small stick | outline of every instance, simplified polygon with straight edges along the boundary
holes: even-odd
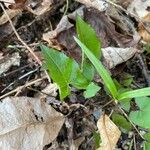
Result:
[[[35,59],[40,66],[42,66],[42,62],[41,61],[36,55],[33,51],[21,38],[15,28],[10,18],[2,4],[1,2],[0,5],[2,9],[6,15],[6,17],[7,17],[12,28],[15,34],[18,39],[27,49]],[[50,83],[51,80],[46,70],[45,72]]]
[[[12,28],[15,34],[18,39],[27,49],[32,55],[40,66],[42,65],[42,62],[40,60],[33,51],[21,38],[15,28],[10,18],[2,4],[1,2],[0,5],[6,16],[9,21]]]
[[[141,67],[142,67],[141,70],[142,68],[142,72],[149,87],[150,85],[150,74],[148,73],[148,69],[144,61],[144,59],[140,54],[136,57],[139,59]]]
[[[44,76],[44,77],[37,79],[33,81],[29,82],[26,84],[22,86],[20,86],[13,90],[1,96],[0,95],[0,100],[7,96],[8,96],[21,90],[24,88],[25,88],[34,84],[47,78],[47,76]]]
[[[128,120],[137,132],[142,139],[144,139],[144,138],[137,128],[129,118],[127,114],[125,112],[121,107],[117,105],[119,109],[120,109],[123,114]]]

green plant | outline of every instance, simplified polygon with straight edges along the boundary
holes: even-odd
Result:
[[[108,72],[102,64],[91,52],[92,51],[88,49],[80,40],[75,37],[74,38],[75,40],[81,48],[82,50],[86,55],[92,63],[96,69],[100,76],[103,80],[104,84],[107,88],[111,94],[114,99],[116,100],[120,100],[128,98],[133,98],[146,96],[150,96],[150,87],[134,90],[123,92],[121,92],[121,93],[117,91],[117,89],[113,80]]]
[[[63,53],[58,51],[47,47],[43,45],[41,47],[42,51],[45,61],[44,65],[45,67],[49,72],[50,77],[52,78],[54,82],[56,82],[59,88],[60,99],[62,100],[67,96],[70,94],[71,86],[73,86],[78,89],[85,89],[84,94],[85,98],[89,98],[93,96],[100,90],[100,87],[93,82],[92,81],[94,77],[94,68],[92,64],[90,62],[84,55],[84,53],[82,53],[82,61],[80,66],[74,59],[68,57],[64,54]],[[77,29],[77,34],[80,39],[80,40],[84,42],[89,49],[93,48],[91,52],[96,58],[100,58],[101,50],[100,42],[96,36],[96,35],[95,31],[78,16],[76,25]]]
[[[129,115],[129,119],[135,124],[141,127],[146,128],[150,128],[149,113],[150,115],[150,98],[145,96],[150,96],[150,87],[139,89],[133,90],[128,87],[133,81],[133,77],[126,73],[126,80],[122,82],[123,86],[116,80],[111,77],[109,73],[105,68],[100,60],[101,54],[101,43],[98,39],[95,32],[91,26],[85,23],[78,15],[76,25],[78,38],[74,37],[75,40],[82,50],[82,57],[81,64],[79,64],[73,59],[68,57],[63,53],[43,45],[41,47],[45,61],[44,65],[53,81],[56,82],[59,87],[60,100],[64,100],[64,98],[70,94],[71,90],[71,86],[75,87],[75,88],[84,90],[83,94],[85,98],[89,98],[94,96],[101,88],[91,81],[94,79],[95,68],[98,73],[101,78],[102,78],[105,88],[111,97],[115,100],[119,101],[122,108],[129,112],[130,108],[130,101],[135,97],[135,102],[140,109],[137,111],[131,111]],[[112,118],[115,123],[121,128],[123,132],[127,132],[131,130],[131,125],[122,115],[118,114],[113,114]],[[144,142],[144,150],[147,150],[150,146],[150,140]],[[95,140],[98,146],[99,144],[99,137],[94,133]],[[146,138],[150,137],[148,134]]]

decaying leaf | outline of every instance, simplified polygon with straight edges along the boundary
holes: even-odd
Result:
[[[139,18],[143,18],[144,17],[149,13],[148,9],[150,6],[150,0],[136,0],[132,1],[132,2],[128,7],[128,11],[132,14],[130,15],[134,14],[138,16]]]
[[[7,56],[1,59],[0,60],[0,75],[5,72],[12,66],[19,66],[20,64],[20,57],[19,53],[14,53],[10,56]]]
[[[100,146],[99,150],[114,150],[117,142],[121,134],[120,130],[118,128],[110,119],[107,115],[102,115],[98,121],[97,124],[98,130],[99,130],[102,142]]]
[[[102,0],[75,0],[81,3],[86,5],[87,7],[91,7],[95,8],[100,11],[105,11],[107,9],[108,5],[108,3],[106,1]]]
[[[138,16],[140,20],[139,25],[139,33],[142,38],[145,42],[150,42],[150,14],[149,10],[150,6],[150,0],[142,1],[144,0],[135,0],[129,5],[128,10],[131,14],[132,16],[133,14],[137,15],[137,18]],[[137,19],[136,16],[135,18]]]
[[[110,69],[121,63],[126,61],[132,57],[137,51],[135,48],[127,48],[135,44],[137,41],[134,43],[132,39],[127,36],[122,35],[115,31],[115,27],[114,26],[108,19],[105,14],[101,13],[98,13],[98,12],[94,10],[90,11],[86,10],[82,7],[75,13],[67,16],[64,16],[60,22],[55,30],[47,32],[48,33],[43,34],[43,39],[49,43],[50,47],[52,47],[61,50],[65,48],[66,50],[67,48],[67,53],[77,60],[78,61],[80,60],[81,56],[81,51],[74,41],[73,36],[76,34],[75,31],[73,24],[69,22],[70,15],[73,20],[80,11],[81,16],[83,13],[86,19],[91,25],[95,30],[97,35],[100,39],[102,42],[102,47],[104,47],[102,50],[103,55],[104,59],[103,60],[105,65]],[[110,41],[116,45],[116,44],[120,46],[120,47],[129,46],[126,48],[109,47],[109,43]]]
[[[18,97],[8,97],[4,99],[3,99],[1,103],[0,104],[0,138],[1,143],[0,145],[0,149],[17,150],[15,149],[24,150],[42,150],[44,146],[52,142],[57,136],[64,122],[64,116],[60,113],[59,113],[55,110],[43,100],[38,98]]]
[[[108,47],[106,48],[102,48],[102,52],[104,59],[104,63],[107,67],[107,68],[111,69],[117,65],[127,61],[129,59],[134,56],[134,55],[137,51],[137,49],[135,48],[120,48],[112,47]]]
[[[15,16],[21,13],[21,10],[17,9],[16,10],[8,9],[6,11],[10,19],[14,18]],[[2,25],[8,22],[9,21],[8,18],[4,12],[3,14],[0,18],[0,25]]]
[[[33,10],[32,8],[32,13],[34,13],[36,15],[41,15],[50,10],[52,5],[55,3],[53,0],[43,0],[39,5],[38,3],[39,6],[35,9]]]
[[[139,23],[139,33],[143,40],[147,42],[150,42],[150,13],[149,13],[143,18],[142,19],[142,23]]]

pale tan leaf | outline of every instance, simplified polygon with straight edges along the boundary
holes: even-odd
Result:
[[[18,97],[8,97],[4,99],[3,99],[0,105],[0,149],[5,150],[17,150],[15,149],[24,150],[42,150],[44,146],[52,142],[57,136],[64,122],[64,116],[60,113],[59,113],[49,105],[43,100],[38,98]]]
[[[15,0],[1,0],[1,2],[5,2],[4,3],[7,8],[12,4],[15,4]]]
[[[14,18],[15,16],[21,13],[21,10],[17,9],[13,10],[11,9],[7,9],[6,11],[10,19]],[[0,25],[2,25],[8,22],[9,21],[8,18],[4,12],[3,14],[0,18]]]
[[[97,124],[98,130],[99,130],[102,142],[100,146],[99,150],[114,150],[117,142],[121,134],[120,130],[118,128],[110,119],[107,115],[102,115],[98,121]]]
[[[130,59],[130,58],[134,56],[134,55],[137,51],[137,49],[135,48],[122,48],[112,47],[108,47],[106,48],[102,48],[102,52],[104,59],[104,63],[107,67],[107,68],[111,69],[117,65],[121,64],[121,63],[125,62]]]
[[[108,6],[108,3],[106,1],[102,0],[75,0],[81,3],[86,5],[87,7],[91,7],[95,8],[100,11],[101,11],[101,12],[106,10]]]
[[[33,14],[37,15],[41,15],[50,10],[53,3],[53,0],[43,0],[41,4],[38,5],[40,6],[30,12],[34,13]]]

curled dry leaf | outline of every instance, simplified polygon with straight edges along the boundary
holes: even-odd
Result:
[[[102,142],[100,146],[99,150],[114,150],[118,140],[121,134],[120,130],[118,128],[110,119],[107,115],[102,115],[98,121],[97,124],[98,130],[99,130]]]
[[[139,33],[142,38],[145,42],[150,42],[150,14],[149,10],[150,6],[150,0],[142,1],[144,0],[135,0],[129,5],[128,10],[131,14],[131,15],[133,14],[137,15],[137,18],[138,16],[140,20],[139,25]]]
[[[91,7],[95,8],[100,11],[101,11],[101,12],[106,10],[108,6],[107,2],[103,0],[75,0],[81,3],[86,5],[87,7]]]
[[[60,113],[59,113],[55,110],[43,100],[38,98],[18,97],[8,97],[4,99],[3,99],[1,103],[0,104],[0,138],[1,143],[0,145],[0,149],[15,150],[17,149],[22,150],[39,150],[43,149],[44,146],[52,142],[57,136],[64,122],[64,116]]]
[[[106,48],[102,48],[102,52],[104,59],[104,63],[107,67],[107,68],[111,69],[117,65],[118,65],[126,61],[132,57],[137,51],[137,49],[135,48],[120,48],[112,47],[108,47]]]
[[[10,56],[7,56],[2,58],[1,60],[0,58],[0,75],[5,72],[12,66],[19,66],[20,64],[20,57],[19,53],[14,53]]]

